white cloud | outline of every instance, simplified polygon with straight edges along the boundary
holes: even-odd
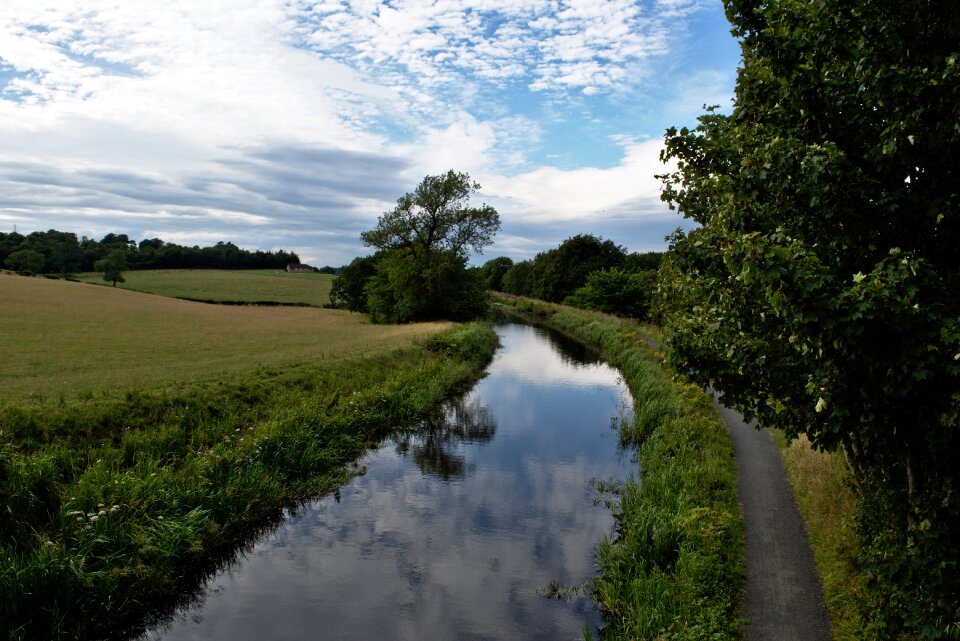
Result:
[[[616,91],[631,78],[631,69],[666,50],[670,26],[664,16],[677,14],[675,6],[666,6],[663,15],[631,0],[585,1],[581,0],[494,2],[460,0],[433,4],[419,0],[398,0],[389,6],[376,3],[323,3],[315,6],[305,2],[298,5],[301,38],[317,51],[341,60],[349,60],[375,75],[410,86],[461,83],[464,77],[475,77],[501,83],[512,80],[522,81],[537,91],[576,89],[589,93]]]
[[[653,175],[667,173],[668,167],[659,162],[659,154],[664,145],[660,140],[637,142],[628,139],[620,139],[624,149],[623,158],[617,166],[608,169],[588,168],[561,170],[554,167],[541,167],[518,175],[482,174],[480,180],[490,191],[506,201],[508,209],[512,209],[515,216],[528,222],[566,221],[577,220],[587,223],[592,219],[642,215],[647,208],[637,207],[637,203],[658,203],[661,184]],[[659,214],[663,216],[661,207],[655,207]]]
[[[625,141],[620,164],[603,170],[573,159],[568,170],[542,165],[544,145],[564,127],[607,119],[590,108],[607,99],[631,100],[643,80],[669,51],[671,35],[700,0],[472,0],[422,1],[170,0],[161,3],[144,0],[5,0],[0,17],[0,219],[28,229],[58,228],[94,236],[109,232],[159,236],[192,244],[215,238],[263,248],[313,245],[304,259],[340,265],[362,251],[357,234],[425,175],[453,168],[468,172],[483,185],[482,198],[519,222],[571,221],[657,201],[657,144]],[[503,239],[526,252],[536,240],[518,231]],[[612,130],[643,134],[627,123]]]

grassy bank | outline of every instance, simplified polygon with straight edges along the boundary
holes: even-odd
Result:
[[[466,325],[412,334],[385,341],[368,355],[352,348],[322,359],[305,356],[299,365],[270,370],[252,365],[248,376],[196,379],[143,392],[133,387],[60,404],[6,403],[0,435],[0,502],[7,510],[0,522],[0,639],[120,639],[141,628],[145,617],[171,606],[202,584],[204,577],[265,528],[277,523],[285,508],[296,509],[298,500],[334,489],[353,473],[351,463],[390,427],[415,420],[478,377],[496,345],[496,335],[485,325]],[[91,378],[111,365],[102,359],[86,363]],[[6,343],[7,356],[27,357]],[[90,328],[78,323],[73,330],[81,337]],[[168,319],[169,331],[181,331],[181,325]],[[194,356],[193,364],[201,368],[203,356]],[[215,308],[237,313],[242,308]]]
[[[742,520],[736,494],[736,470],[732,445],[724,425],[701,390],[667,371],[646,340],[654,337],[648,329],[631,321],[540,302],[504,297],[501,302],[552,326],[600,350],[605,358],[622,372],[634,398],[634,423],[623,427],[623,440],[637,444],[640,464],[639,477],[625,484],[621,495],[616,536],[599,547],[599,574],[594,583],[594,595],[608,613],[603,639],[740,639],[738,609],[743,584],[742,553]]]
[[[277,270],[205,270],[194,269],[169,270],[137,270],[123,272],[125,283],[118,283],[116,287],[147,293],[200,302],[299,305],[321,307],[329,303],[329,293],[335,276],[318,273],[293,273]],[[77,276],[77,280],[104,285],[101,273],[85,273]]]
[[[801,514],[807,526],[809,540],[815,556],[817,570],[824,592],[825,601],[831,617],[835,641],[858,641],[867,637],[861,611],[866,600],[865,579],[859,563],[859,540],[855,528],[857,500],[849,480],[849,472],[841,454],[814,450],[805,436],[789,442],[779,430],[771,430],[775,441],[780,448],[785,468]]]

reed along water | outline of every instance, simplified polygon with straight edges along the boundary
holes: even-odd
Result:
[[[583,638],[585,624],[596,630],[603,620],[587,594],[548,598],[553,586],[581,586],[595,572],[595,544],[612,533],[613,519],[605,502],[616,498],[600,490],[630,475],[630,453],[619,449],[616,422],[631,411],[631,399],[617,372],[581,346],[541,328],[506,321],[496,325],[502,344],[484,379],[416,429],[396,433],[359,462],[366,471],[336,493],[307,504],[209,581],[203,595],[164,625],[152,628],[144,638],[170,640],[372,640],[449,641]]]

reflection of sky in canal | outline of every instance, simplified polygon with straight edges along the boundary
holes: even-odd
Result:
[[[580,639],[584,619],[599,622],[588,600],[556,601],[536,594],[553,579],[568,585],[586,580],[593,571],[593,547],[613,524],[606,509],[595,505],[591,478],[626,477],[630,463],[617,452],[617,438],[610,425],[627,395],[615,372],[602,364],[578,364],[572,355],[559,355],[538,329],[516,325],[500,327],[504,347],[485,378],[448,415],[453,420],[428,422],[424,432],[398,435],[363,460],[369,471],[342,490],[339,502],[330,496],[307,506],[230,569],[212,579],[205,601],[187,612],[167,630],[152,633],[166,639]]]

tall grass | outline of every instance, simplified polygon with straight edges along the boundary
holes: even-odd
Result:
[[[866,599],[865,577],[859,562],[860,547],[856,529],[857,497],[851,485],[849,472],[841,453],[815,450],[805,436],[788,441],[780,430],[770,430],[780,449],[785,468],[801,514],[807,526],[810,543],[814,553],[817,570],[824,592],[825,601],[832,620],[835,641],[858,641],[868,637],[861,613]]]
[[[634,397],[634,421],[621,428],[624,441],[636,444],[639,461],[638,476],[625,484],[620,499],[615,536],[599,545],[599,575],[593,582],[594,596],[607,613],[602,639],[723,640],[741,638],[738,610],[744,577],[742,566],[742,518],[736,495],[736,470],[732,445],[725,427],[700,389],[667,370],[647,341],[658,338],[643,325],[600,314],[522,299],[505,298],[501,301],[601,350],[605,358],[620,370]]]
[[[264,528],[280,520],[284,508],[295,509],[298,500],[331,490],[355,472],[351,463],[388,429],[426,414],[447,396],[476,378],[496,346],[496,334],[486,325],[457,326],[425,343],[370,357],[327,361],[297,372],[249,382],[245,388],[214,386],[192,388],[180,395],[138,396],[56,412],[35,409],[20,411],[18,431],[5,433],[0,449],[0,503],[9,510],[0,521],[0,638],[14,640],[119,638],[141,630],[147,617],[170,607],[199,586],[207,574]]]

